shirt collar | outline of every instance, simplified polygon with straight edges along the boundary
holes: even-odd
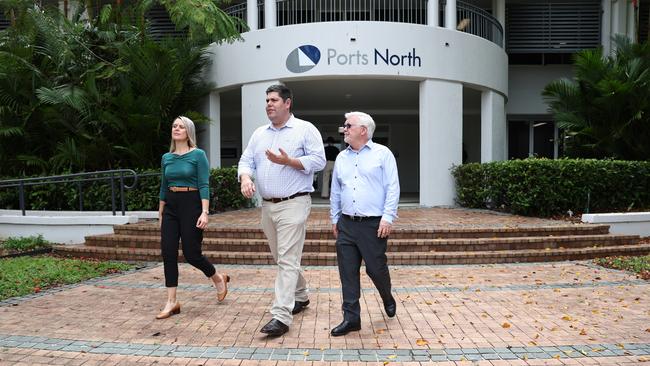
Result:
[[[367,147],[368,148],[371,150],[372,150],[375,144],[371,139],[360,149],[359,148],[359,152],[363,150]],[[350,145],[348,145],[346,149],[347,150],[351,151],[349,152],[354,152]]]
[[[275,130],[277,131],[287,127],[293,128],[295,125],[295,118],[293,114],[290,114],[290,117],[282,128],[278,129],[279,128],[274,127],[273,122],[269,121],[268,129]]]

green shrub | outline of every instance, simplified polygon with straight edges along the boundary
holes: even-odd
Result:
[[[481,164],[474,163],[453,167],[452,173],[456,181],[457,203],[466,207],[495,209],[522,215],[537,216],[549,216],[570,212],[579,213],[638,210],[650,208],[650,162],[632,161],[564,159],[555,160],[543,159],[526,159]]]
[[[25,191],[25,202],[27,210],[79,210],[79,202],[78,185],[74,183],[59,183],[34,186],[26,186]],[[253,206],[252,202],[241,195],[239,184],[237,180],[237,170],[233,167],[212,169],[210,175],[210,192],[211,198],[210,209],[214,212],[219,212]],[[125,205],[127,211],[157,211],[159,204],[160,170],[150,170],[148,171],[138,171],[138,181],[133,189],[125,190]],[[87,182],[82,183],[83,211],[110,211],[112,199],[111,186],[108,180],[103,181]],[[19,209],[18,188],[0,188],[0,209]],[[119,186],[119,180],[115,180],[115,210],[121,211],[121,200]],[[129,176],[125,176],[125,184],[132,185],[132,180]]]
[[[218,169],[212,169],[210,176],[211,197],[210,202],[210,209],[216,212],[220,212],[252,206],[252,201],[246,198],[241,194],[240,185],[237,179],[237,167],[225,167]]]
[[[42,235],[37,236],[23,237],[11,237],[7,238],[4,242],[0,243],[0,248],[10,250],[21,251],[28,251],[43,248],[48,248],[51,246],[49,242],[44,239]]]

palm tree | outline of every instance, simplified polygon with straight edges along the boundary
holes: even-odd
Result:
[[[547,85],[542,93],[560,128],[564,129],[568,137],[567,144],[568,154],[578,157],[611,157],[630,160],[650,160],[650,117],[650,43],[638,44],[631,43],[627,38],[619,36],[614,39],[617,49],[613,56],[603,56],[601,49],[584,50],[575,55],[575,75],[574,79],[562,79],[554,81]]]
[[[190,115],[197,121],[208,121],[206,117],[197,112],[197,103],[213,89],[202,77],[203,70],[210,62],[205,46],[210,40],[229,41],[237,38],[236,27],[228,25],[211,31],[199,32],[197,22],[187,36],[164,40],[154,40],[142,30],[145,11],[154,1],[145,0],[137,2],[132,6],[123,6],[118,1],[112,6],[104,6],[93,19],[83,15],[83,8],[68,16],[55,9],[46,10],[24,0],[1,3],[5,11],[13,10],[16,15],[16,25],[0,33],[0,175],[11,175],[106,169],[120,167],[134,167],[145,168],[158,166],[160,155],[167,147],[169,126],[173,117],[182,114]],[[167,6],[182,6],[179,1]]]

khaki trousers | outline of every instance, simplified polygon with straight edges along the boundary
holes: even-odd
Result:
[[[295,301],[305,301],[309,298],[307,284],[300,265],[306,232],[306,222],[311,209],[311,195],[307,195],[276,203],[263,201],[261,224],[268,241],[271,252],[278,267],[275,284],[275,296],[271,311],[274,318],[289,326],[293,319],[292,312]]]

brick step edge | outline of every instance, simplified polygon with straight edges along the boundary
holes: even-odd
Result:
[[[640,237],[631,235],[608,235],[536,237],[506,238],[441,239],[390,239],[388,245],[388,252],[456,251],[509,250],[559,248],[572,248],[596,246],[608,246],[631,244],[637,243]],[[136,236],[114,235],[108,235],[90,236],[86,238],[86,246],[130,248],[158,249],[160,245],[160,238],[155,236]],[[223,251],[268,252],[268,242],[264,239],[205,238],[203,242],[203,249],[207,251]],[[336,252],[335,240],[316,240],[306,239],[304,252]]]
[[[395,227],[392,234],[393,238],[403,238],[408,239],[412,238],[425,239],[448,238],[465,238],[469,237],[476,238],[533,236],[564,235],[593,235],[609,233],[609,225],[585,225],[570,225],[535,227],[499,227],[477,228],[440,228],[436,229],[412,227]],[[204,233],[204,238],[217,237],[259,239],[265,239],[264,232],[258,227],[237,228],[215,227],[208,227]],[[150,224],[144,225],[132,224],[130,225],[114,225],[114,233],[120,235],[160,235],[159,227]],[[329,225],[327,228],[307,228],[307,239],[334,239]]]
[[[464,264],[514,263],[519,262],[545,262],[571,260],[579,260],[610,256],[650,255],[650,244],[639,244],[608,247],[569,249],[537,250],[502,251],[458,252],[427,252],[387,253],[389,265]],[[103,259],[145,261],[161,261],[160,251],[153,249],[137,249],[88,247],[81,245],[55,245],[52,250],[58,255]],[[271,253],[221,252],[204,251],[203,254],[215,264],[274,264]],[[336,253],[304,253],[302,259],[302,265],[336,265]],[[178,255],[183,260],[182,253]]]

